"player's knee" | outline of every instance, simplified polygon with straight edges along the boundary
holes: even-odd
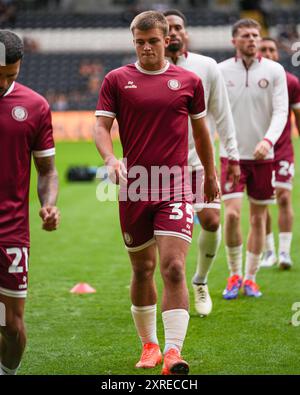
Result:
[[[182,261],[178,258],[170,258],[166,260],[166,261],[162,263],[162,275],[165,281],[167,281],[173,283],[178,283],[184,280],[185,276],[184,265]]]
[[[153,277],[155,268],[155,262],[154,262],[150,260],[141,262],[140,263],[133,266],[133,272],[136,279],[136,280],[140,281],[144,281],[149,279],[149,278]]]
[[[253,214],[250,219],[250,223],[252,227],[257,228],[262,228],[260,227],[264,226],[264,217],[261,215],[257,214]]]
[[[231,209],[226,212],[226,221],[229,225],[233,225],[233,226],[238,224],[240,220],[240,212],[236,210]]]
[[[288,208],[290,204],[289,194],[287,193],[283,193],[281,194],[277,197],[278,205],[283,208]]]
[[[214,216],[210,216],[201,221],[201,224],[204,230],[211,232],[216,232],[218,229],[220,225],[220,219],[218,215],[212,215]]]
[[[25,325],[22,317],[18,315],[11,315],[13,316],[7,318],[5,325],[5,326],[0,327],[1,329],[1,335],[8,341],[18,341],[22,338],[22,341],[26,340],[26,334]]]

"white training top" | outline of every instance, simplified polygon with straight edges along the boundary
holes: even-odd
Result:
[[[223,144],[227,152],[229,159],[239,161],[239,156],[236,139],[234,123],[231,110],[225,83],[215,60],[209,57],[189,52],[188,52],[177,58],[176,65],[193,72],[201,78],[205,95],[205,103],[207,111],[207,115],[206,119],[211,138],[213,143],[216,129]],[[194,169],[201,168],[202,165],[195,148],[191,123],[189,119],[189,147],[188,164]],[[172,62],[171,58],[167,59]]]
[[[231,58],[223,62],[218,65],[223,75],[227,88],[233,116],[235,125],[239,152],[241,160],[254,160],[253,154],[257,144],[264,139],[268,140],[274,145],[280,136],[287,122],[288,110],[288,96],[286,74],[282,66],[278,63],[262,57],[256,58],[248,69],[241,58]],[[227,153],[221,143],[220,150],[220,157],[227,157]],[[274,155],[273,147],[265,159],[272,159]]]

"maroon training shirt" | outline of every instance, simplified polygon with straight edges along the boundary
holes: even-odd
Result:
[[[50,110],[47,101],[41,96],[32,90],[18,83],[14,82],[4,96],[0,98],[0,246],[11,247],[29,246],[29,221],[28,210],[31,158],[31,153],[37,157],[43,157],[50,156],[55,154]]]

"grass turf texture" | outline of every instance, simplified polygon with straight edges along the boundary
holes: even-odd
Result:
[[[51,233],[42,232],[38,213],[39,205],[36,195],[36,176],[33,170],[30,207],[31,223],[30,288],[26,309],[26,319],[28,335],[28,344],[19,374],[160,374],[161,367],[151,370],[136,370],[134,366],[140,355],[141,347],[131,318],[129,288],[131,273],[129,261],[123,243],[119,226],[117,203],[111,202],[100,203],[96,199],[96,182],[86,183],[67,183],[64,178],[67,167],[72,164],[100,165],[100,161],[93,143],[58,143],[57,148],[57,165],[60,175],[60,189],[59,204],[62,214],[62,221],[59,231]],[[280,272],[277,268],[261,269],[257,278],[264,296],[257,300],[241,296],[235,301],[226,301],[221,298],[228,274],[223,243],[209,277],[209,286],[214,305],[212,314],[207,318],[199,318],[194,310],[191,280],[195,269],[196,249],[196,239],[199,232],[199,225],[195,225],[193,242],[187,260],[187,278],[191,297],[190,322],[182,356],[190,363],[190,374],[299,374],[300,358],[300,328],[291,324],[293,303],[300,302],[300,267],[298,258],[300,253],[300,161],[299,154],[293,196],[295,214],[294,237],[292,248],[294,267],[290,272]],[[69,291],[77,282],[87,282],[97,289],[97,294],[73,295]],[[243,211],[243,231],[246,236],[248,226],[248,204],[246,200]],[[163,348],[163,330],[161,316],[158,313],[158,337]],[[159,296],[161,295],[161,281],[158,269],[156,273]],[[300,153],[300,142],[295,140],[295,151]],[[120,144],[116,144],[116,151],[121,158]],[[276,208],[272,207],[272,211],[275,225]]]

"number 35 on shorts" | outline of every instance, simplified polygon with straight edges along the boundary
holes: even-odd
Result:
[[[173,220],[181,220],[184,216],[184,214],[186,214],[186,222],[192,224],[193,224],[193,216],[194,214],[192,205],[188,203],[173,203],[169,206],[172,207],[172,214],[170,214],[169,218]],[[185,210],[185,213],[184,212],[183,210]]]

